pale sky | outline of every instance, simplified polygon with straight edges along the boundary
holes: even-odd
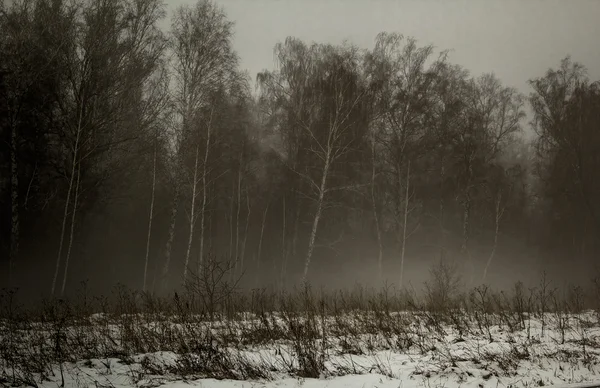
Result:
[[[309,42],[341,43],[345,38],[362,48],[371,48],[378,33],[383,31],[400,33],[406,36],[414,36],[420,45],[432,44],[440,50],[451,49],[450,61],[462,65],[476,75],[486,72],[493,72],[507,85],[528,93],[527,79],[542,75],[547,68],[557,66],[562,58],[568,54],[587,67],[592,80],[600,79],[600,1],[596,0],[443,0],[217,0],[235,24],[234,47],[240,56],[242,69],[247,69],[253,79],[260,70],[274,68],[273,46],[288,36],[294,36]],[[196,0],[167,0],[169,11],[182,4],[193,4]]]

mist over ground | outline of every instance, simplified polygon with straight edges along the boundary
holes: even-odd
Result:
[[[527,89],[516,89],[490,65],[485,74],[456,64],[452,48],[413,39],[401,28],[372,34],[369,47],[329,41],[280,36],[274,48],[275,67],[249,75],[236,46],[235,23],[216,2],[201,1],[177,8],[159,0],[77,1],[0,1],[0,288],[17,288],[23,300],[77,295],[83,281],[91,294],[110,294],[117,284],[163,296],[179,290],[210,262],[217,261],[228,267],[227,277],[248,293],[250,289],[291,290],[307,281],[316,289],[336,290],[389,285],[420,291],[439,262],[451,264],[465,289],[485,283],[496,289],[511,289],[518,280],[534,286],[544,272],[556,287],[591,286],[598,273],[600,222],[600,83],[587,74],[598,74],[598,63],[585,64],[563,52],[530,78]],[[527,67],[527,55],[510,59]]]

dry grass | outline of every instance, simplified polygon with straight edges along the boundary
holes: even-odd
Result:
[[[88,368],[112,370],[115,361],[131,367],[131,378],[136,381],[164,376],[175,378],[268,379],[279,373],[302,377],[313,377],[376,372],[386,375],[393,375],[390,364],[380,358],[381,352],[389,351],[414,357],[427,356],[430,367],[414,371],[426,375],[454,369],[464,361],[479,363],[493,375],[514,373],[523,360],[533,361],[541,355],[530,352],[537,345],[546,344],[544,356],[570,362],[588,364],[600,362],[600,346],[597,335],[600,322],[595,296],[600,292],[593,285],[587,290],[577,287],[559,292],[543,276],[538,287],[526,290],[520,282],[509,292],[496,292],[485,286],[463,291],[452,268],[441,265],[434,269],[422,295],[384,287],[380,290],[356,289],[332,293],[316,292],[307,287],[288,294],[258,290],[243,294],[227,274],[230,269],[213,262],[208,264],[203,275],[194,277],[184,293],[163,299],[117,286],[111,298],[90,298],[84,290],[74,300],[48,300],[38,309],[26,309],[16,304],[14,292],[5,291],[0,298],[0,384],[38,386],[45,381],[60,381],[64,386],[65,374]],[[366,356],[375,361],[368,365],[360,363]],[[503,344],[494,349],[487,345],[495,343]]]

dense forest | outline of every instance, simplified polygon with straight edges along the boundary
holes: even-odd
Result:
[[[492,72],[477,76],[453,62],[449,54],[397,33],[380,32],[371,49],[286,38],[274,48],[276,67],[251,77],[242,70],[232,43],[234,26],[220,7],[207,0],[173,11],[168,32],[159,26],[168,15],[163,0],[19,0],[0,3],[0,286],[21,288],[28,296],[59,296],[75,292],[83,280],[93,292],[108,292],[116,283],[158,294],[176,289],[216,260],[232,266],[227,276],[241,276],[241,287],[290,288],[305,281],[329,287],[391,283],[403,288],[421,284],[431,266],[441,260],[454,263],[467,285],[486,283],[501,286],[537,276],[543,271],[563,282],[588,282],[593,277],[600,248],[600,83],[588,79],[585,67],[566,56],[530,81],[529,95],[506,86]]]

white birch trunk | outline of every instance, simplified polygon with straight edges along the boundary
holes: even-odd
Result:
[[[259,239],[257,256],[256,257],[256,276],[255,281],[256,287],[258,284],[258,280],[261,261],[262,247],[263,240],[267,214],[268,212],[270,201],[266,204],[263,214],[261,225],[261,229]]]
[[[239,253],[240,225],[241,197],[241,183],[242,179],[241,174],[242,164],[242,159],[240,156],[240,164],[238,172],[237,191],[236,215],[235,236],[235,256],[234,271],[232,271],[232,275],[237,273],[239,261]]]
[[[403,231],[402,242],[401,257],[400,280],[400,289],[404,288],[403,287],[404,268],[405,260],[405,251],[407,240],[407,233],[406,235],[407,228],[409,208],[409,199],[410,177],[410,161],[409,159],[407,166],[406,188],[405,195],[404,207],[403,222]]]
[[[379,278],[380,282],[383,281],[383,245],[381,232],[378,212],[377,211],[377,205],[375,193],[376,166],[375,164],[376,160],[375,153],[375,141],[373,137],[372,144],[372,164],[371,187],[371,197],[374,220],[375,220],[377,237],[378,245],[378,266]]]
[[[70,199],[74,183],[78,156],[80,137],[81,136],[83,113],[82,114],[83,104],[81,101],[80,106],[76,136],[73,152],[72,165],[68,188],[63,215],[59,245],[57,257],[51,290],[51,295],[54,295],[58,278],[64,243],[65,234],[68,215],[68,210],[70,202]]]
[[[231,266],[232,264],[234,251],[233,247],[234,237],[234,197],[235,183],[235,179],[232,183],[232,188],[230,206],[230,218],[229,216],[230,221],[229,225],[230,227],[230,231],[229,252],[229,261]]]
[[[166,245],[165,254],[165,262],[162,271],[161,280],[163,291],[166,291],[168,287],[168,278],[170,270],[170,264],[172,253],[172,249],[176,231],[176,223],[178,211],[179,203],[180,188],[179,183],[178,176],[178,172],[175,172],[175,189],[171,211],[171,215],[170,220],[168,237]]]
[[[281,247],[282,251],[281,263],[280,278],[280,290],[283,290],[283,286],[286,279],[286,268],[287,260],[286,237],[286,230],[287,226],[286,217],[286,198],[284,194],[283,201],[283,210],[282,215],[283,213],[282,234],[282,243]]]
[[[78,201],[79,197],[80,179],[80,172],[81,166],[79,163],[77,171],[77,179],[75,189],[75,195],[73,207],[72,211],[70,231],[69,241],[65,263],[65,265],[61,290],[61,298],[64,294],[70,260],[71,253],[72,249],[74,234],[74,230],[76,219]]]
[[[199,151],[199,145],[196,146],[194,169],[193,179],[192,186],[192,191],[191,206],[189,228],[189,234],[184,265],[183,282],[186,284],[189,265],[189,261],[193,240],[193,236],[196,217],[195,212],[197,184],[198,167]]]
[[[329,172],[331,156],[330,158],[330,152],[328,152],[326,156],[325,163],[323,170],[321,181],[319,188],[319,194],[317,206],[310,235],[308,249],[306,256],[303,277],[303,283],[307,283],[307,278],[308,272],[312,257],[315,245],[316,237],[318,229],[319,222],[321,217],[324,204],[324,200],[326,189],[328,172]]]
[[[249,227],[250,217],[251,213],[250,198],[248,190],[247,189],[246,195],[247,213],[245,229],[240,255],[240,274],[243,274],[246,248],[247,239]]]
[[[204,247],[205,239],[204,241],[205,227],[205,216],[207,201],[207,166],[209,157],[210,143],[211,139],[212,117],[212,111],[211,116],[207,130],[207,135],[206,146],[203,163],[203,167],[202,180],[203,187],[202,196],[203,194],[201,209],[200,242],[200,248],[198,264],[198,275],[202,270],[204,259]]]
[[[153,214],[155,197],[156,177],[156,166],[157,152],[157,148],[156,143],[154,149],[153,162],[152,185],[150,208],[149,213],[148,229],[147,236],[146,249],[144,263],[143,286],[143,292],[147,292],[147,277],[149,258],[150,245],[152,228]]]

